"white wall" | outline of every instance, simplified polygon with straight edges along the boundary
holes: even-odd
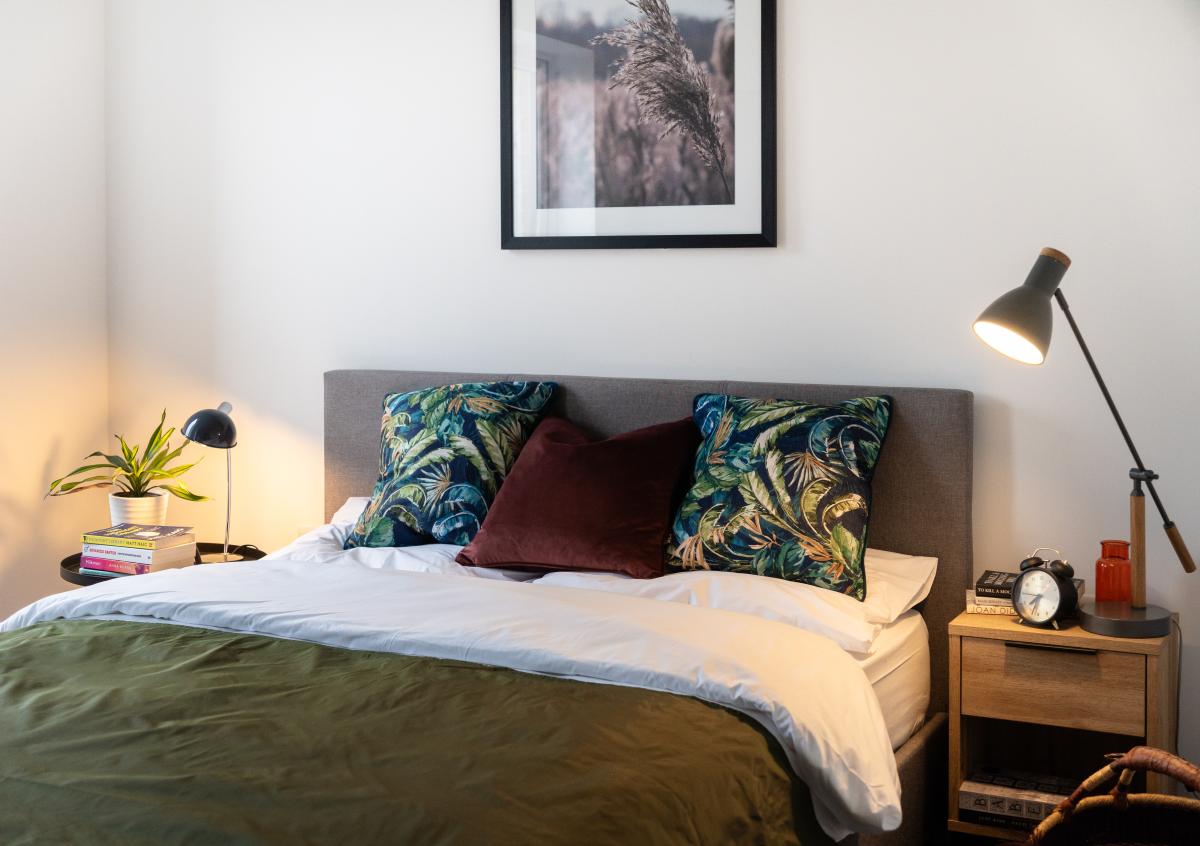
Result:
[[[105,446],[107,415],[104,166],[104,6],[102,0],[0,0],[0,619],[37,597],[70,587],[58,577],[58,560],[78,549],[79,530],[107,523],[107,509],[102,497],[81,495],[43,501],[48,482],[79,465],[84,454]]]
[[[1059,545],[1090,579],[1099,539],[1126,535],[1129,457],[1063,324],[1048,363],[1036,371],[1003,360],[974,341],[969,322],[994,296],[1022,281],[1040,246],[1054,245],[1076,259],[1064,285],[1148,461],[1165,475],[1160,489],[1193,548],[1200,552],[1200,461],[1193,437],[1200,411],[1194,379],[1200,259],[1200,4],[1187,0],[964,3],[959,0],[780,2],[781,248],[772,251],[503,253],[498,248],[498,26],[495,2],[436,3],[111,0],[109,5],[112,394],[114,426],[144,428],[164,402],[177,420],[201,405],[232,399],[243,435],[237,453],[235,539],[276,546],[321,517],[321,372],[336,367],[422,368],[841,382],[960,387],[977,392],[976,566],[1009,569],[1035,545]],[[1200,577],[1185,580],[1159,531],[1151,532],[1151,598],[1182,612],[1187,656],[1185,712],[1200,703]],[[216,538],[221,506],[171,506]],[[219,494],[224,469],[214,453],[195,486]],[[1184,752],[1200,759],[1200,719],[1184,723]],[[145,306],[155,317],[128,333],[122,314]]]

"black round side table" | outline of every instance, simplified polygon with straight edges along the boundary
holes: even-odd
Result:
[[[103,577],[80,573],[79,569],[82,553],[76,553],[60,561],[60,578],[75,585],[87,586],[121,577]],[[252,543],[242,545],[231,545],[229,549],[230,555],[237,554],[244,560],[259,560],[267,554]],[[197,542],[195,565],[200,563],[200,556],[204,554],[221,553],[223,549],[223,543],[217,543]]]

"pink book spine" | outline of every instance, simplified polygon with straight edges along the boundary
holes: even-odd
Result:
[[[108,559],[85,555],[81,559],[80,566],[94,569],[133,575],[146,573],[150,571],[150,565],[133,562]]]

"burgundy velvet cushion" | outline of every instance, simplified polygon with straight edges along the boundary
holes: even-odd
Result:
[[[456,559],[464,565],[540,571],[567,570],[626,573],[638,579],[663,575],[666,537],[679,494],[686,486],[701,436],[691,419],[653,426],[594,443],[575,425],[561,417],[543,420],[528,441],[500,489],[478,534]]]

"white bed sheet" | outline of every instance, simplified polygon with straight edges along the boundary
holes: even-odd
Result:
[[[878,699],[893,750],[897,749],[920,728],[924,721],[930,698],[930,658],[927,628],[918,611],[909,610],[892,622],[878,627],[879,632],[871,642],[869,655],[861,655],[852,650],[847,652],[862,668]],[[583,579],[570,580],[580,574],[559,574],[547,579],[543,574],[469,567],[456,564],[454,558],[460,547],[441,545],[395,549],[359,549],[344,551],[342,546],[349,531],[370,500],[366,496],[348,500],[333,516],[330,523],[316,528],[267,558],[326,564],[336,562],[352,562],[376,569],[448,574],[516,581],[540,580],[547,584],[560,580],[571,586],[588,586],[587,578],[597,582],[597,574],[585,574]],[[848,603],[848,607],[858,613],[859,603]],[[808,626],[819,634],[824,633],[819,626]],[[898,557],[891,553],[874,553],[878,556]],[[813,590],[816,597],[829,592]],[[932,568],[927,575],[932,580]]]
[[[902,615],[894,622],[883,627],[873,643],[871,654],[863,656],[850,653],[862,669],[875,692],[886,724],[893,750],[898,749],[923,725],[930,700],[930,677],[931,664],[927,626],[919,612],[912,610]]]

